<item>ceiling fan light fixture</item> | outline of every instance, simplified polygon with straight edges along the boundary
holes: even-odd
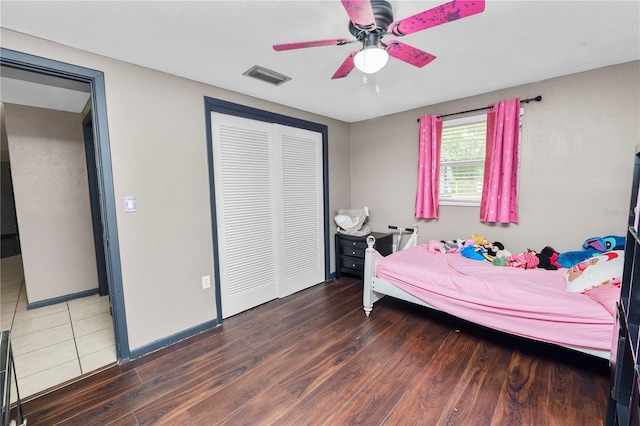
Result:
[[[366,74],[370,74],[375,73],[382,69],[386,64],[388,60],[388,54],[385,49],[376,46],[366,47],[366,46],[355,55],[354,60],[355,67],[362,72]]]

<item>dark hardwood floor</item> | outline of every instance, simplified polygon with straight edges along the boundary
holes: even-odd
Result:
[[[225,320],[223,325],[121,366],[115,366],[24,403],[23,410],[30,426],[61,424],[86,425],[94,424],[131,425],[163,424],[176,425],[262,425],[266,424],[317,425],[380,425],[602,425],[605,417],[609,379],[607,361],[572,351],[508,336],[423,308],[386,298],[377,303],[370,318],[361,309],[361,281],[348,279],[327,282],[291,296],[271,302]]]

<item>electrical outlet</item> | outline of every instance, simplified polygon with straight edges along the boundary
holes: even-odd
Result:
[[[202,288],[205,289],[209,288],[211,287],[211,283],[210,276],[208,275],[202,277]]]

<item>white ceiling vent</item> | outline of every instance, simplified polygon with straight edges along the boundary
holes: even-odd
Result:
[[[292,79],[291,78],[271,70],[255,65],[250,69],[243,73],[243,75],[255,78],[262,81],[278,86]]]

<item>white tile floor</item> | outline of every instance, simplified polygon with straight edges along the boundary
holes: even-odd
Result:
[[[0,260],[0,330],[11,330],[10,334],[20,395],[22,399],[81,375],[113,363],[117,361],[115,349],[112,318],[110,314],[108,297],[96,295],[35,309],[27,310],[27,301],[21,256],[14,256]]]

